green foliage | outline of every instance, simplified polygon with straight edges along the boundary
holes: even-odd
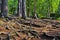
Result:
[[[8,4],[9,12],[10,16],[12,14],[16,14],[17,13],[18,1],[16,0],[8,0]]]
[[[59,18],[56,19],[59,20],[60,20],[60,16]]]
[[[48,15],[48,11],[49,9],[50,13],[54,13],[59,15],[60,12],[59,11],[60,9],[57,7],[60,7],[59,5],[60,5],[59,1],[60,3],[60,0],[26,0],[26,5],[27,3],[26,7],[28,12],[28,8],[30,11],[30,16],[33,16],[34,10],[34,1],[36,1],[36,14],[37,14],[39,18],[45,17],[49,17],[48,16],[47,13]],[[18,1],[19,0],[8,0],[9,13],[10,14],[16,14],[17,13]],[[51,7],[50,8],[50,9],[47,8]],[[28,6],[29,5],[31,6]],[[58,19],[59,19],[59,18],[58,17]]]

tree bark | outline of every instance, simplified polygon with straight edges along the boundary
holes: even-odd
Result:
[[[0,1],[0,14],[1,12],[1,0]]]
[[[7,17],[8,15],[8,0],[2,0],[1,8],[2,16],[3,17]]]
[[[22,0],[18,0],[18,16],[21,17],[22,17]]]
[[[0,1],[0,18],[1,16],[1,0]]]
[[[26,19],[25,18],[27,17],[26,10],[26,0],[22,0],[22,18]]]
[[[26,0],[18,0],[18,16],[24,18],[25,19],[27,17],[26,12]]]

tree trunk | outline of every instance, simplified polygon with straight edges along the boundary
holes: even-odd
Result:
[[[0,18],[1,16],[1,0],[0,1]]]
[[[34,0],[34,13],[33,17],[36,18],[37,18],[36,9],[36,0]]]
[[[0,14],[1,12],[1,0],[0,1]]]
[[[2,17],[7,17],[8,11],[8,0],[2,0],[1,10],[2,14]]]
[[[18,0],[18,16],[21,17],[22,17],[22,0]]]
[[[25,19],[27,17],[26,12],[26,0],[18,0],[18,13],[19,17],[21,17]]]
[[[50,11],[51,5],[51,0],[49,0],[48,11],[48,18],[50,18],[50,17],[51,9]]]
[[[26,19],[25,18],[27,17],[26,10],[26,0],[22,0],[22,18]]]
[[[28,0],[28,4],[27,7],[28,5],[27,13],[27,17],[30,17],[30,0]]]

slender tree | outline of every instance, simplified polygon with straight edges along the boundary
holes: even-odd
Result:
[[[26,10],[26,0],[22,0],[22,18],[26,19],[25,18],[27,17]]]
[[[8,13],[8,0],[2,0],[1,8],[2,16],[3,17],[7,17]]]
[[[59,3],[57,12],[60,14],[60,1]]]
[[[26,0],[18,0],[18,15],[21,17],[25,19],[27,17],[26,12]]]
[[[34,0],[34,13],[33,17],[36,18],[37,18],[36,9],[36,0]]]
[[[51,11],[52,7],[52,0],[48,0],[48,18],[50,18]],[[52,11],[53,11],[53,10],[52,9]]]
[[[0,18],[1,16],[1,0],[0,1]]]
[[[0,1],[0,13],[1,11],[1,0]]]
[[[27,0],[27,8],[28,6],[27,11],[27,17],[30,17],[30,0]]]
[[[18,0],[18,16],[21,17],[22,17],[22,0]]]

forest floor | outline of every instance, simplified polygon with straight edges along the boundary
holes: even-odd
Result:
[[[44,19],[23,19],[17,18],[9,19],[5,18],[5,19],[0,18],[0,34],[4,33],[5,34],[10,34],[10,40],[54,40],[54,39],[56,40],[60,40],[60,21],[56,20]]]

